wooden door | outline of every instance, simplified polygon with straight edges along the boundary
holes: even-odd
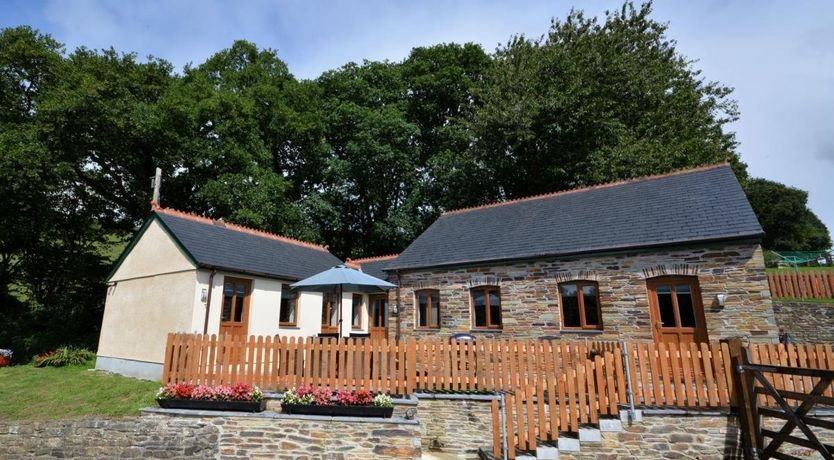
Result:
[[[706,342],[708,337],[699,286],[697,277],[683,276],[665,276],[647,280],[650,306],[655,342],[675,343]]]
[[[220,335],[226,334],[247,336],[248,332],[248,319],[250,298],[252,281],[247,279],[224,277],[223,297],[220,322]]]
[[[387,293],[369,296],[368,314],[369,322],[369,332],[371,340],[382,339],[387,339],[388,335],[387,320],[388,298]]]

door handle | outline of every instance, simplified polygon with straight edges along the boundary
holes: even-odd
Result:
[[[662,323],[663,322],[659,321],[655,323],[655,326],[657,330],[660,330],[662,327]]]

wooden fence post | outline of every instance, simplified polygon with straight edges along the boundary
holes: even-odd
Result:
[[[735,404],[740,424],[742,449],[745,460],[750,460],[757,458],[756,453],[761,451],[759,428],[760,419],[758,411],[758,399],[754,391],[755,381],[751,372],[743,370],[742,366],[750,364],[749,348],[744,347],[740,339],[734,338],[729,340],[729,346],[732,365],[734,384],[734,394],[730,404]]]

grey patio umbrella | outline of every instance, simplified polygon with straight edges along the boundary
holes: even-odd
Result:
[[[337,265],[325,271],[299,281],[291,285],[292,289],[297,289],[320,292],[330,292],[335,289],[338,294],[338,309],[339,337],[342,337],[342,295],[343,291],[370,293],[383,291],[397,286],[393,284],[344,265]]]

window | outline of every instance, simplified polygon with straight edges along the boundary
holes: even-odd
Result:
[[[597,283],[588,281],[578,281],[560,284],[560,288],[562,312],[562,324],[564,329],[602,329],[602,323]]]
[[[284,326],[296,326],[297,322],[296,316],[297,310],[298,294],[291,292],[290,286],[286,284],[282,285],[279,318],[279,325]]]
[[[471,289],[471,296],[474,320],[474,328],[501,328],[501,307],[500,288],[492,286],[480,287]]]
[[[363,295],[359,294],[354,294],[352,298],[352,320],[351,324],[353,329],[361,329],[361,310],[363,306]]]
[[[338,307],[338,295],[335,293],[323,293],[322,310],[322,333],[336,333],[338,325],[337,313]]]
[[[381,295],[376,295],[370,296],[370,328],[383,328],[387,326],[386,318],[387,310],[387,305],[388,299],[386,294]]]
[[[435,290],[422,290],[415,293],[417,308],[417,328],[440,328],[440,323],[439,319],[440,313],[439,291]]]

